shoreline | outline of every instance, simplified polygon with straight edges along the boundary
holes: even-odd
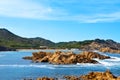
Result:
[[[57,50],[55,51],[62,50],[68,50],[70,49],[16,49],[16,51],[20,51],[29,50]],[[72,50],[70,50],[70,51],[71,51]]]

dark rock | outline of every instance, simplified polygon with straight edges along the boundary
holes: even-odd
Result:
[[[25,56],[27,57],[23,57],[23,59],[30,60],[32,60],[32,57],[30,56]]]
[[[0,46],[0,51],[15,51],[15,49],[10,48],[2,46]]]

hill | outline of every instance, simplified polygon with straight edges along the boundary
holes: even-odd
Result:
[[[54,45],[54,42],[53,42],[49,40],[44,39],[39,37],[33,38],[24,38],[16,35],[6,29],[0,29],[0,45],[3,46],[13,48],[39,48],[41,46],[48,46],[49,47]]]
[[[50,48],[55,48],[64,49],[69,48],[67,49],[75,48],[85,50],[99,50],[103,52],[116,52],[120,53],[120,43],[114,41],[110,39],[105,40],[103,39],[87,40],[81,41],[77,41],[63,42],[55,43],[49,40],[44,39],[39,37],[33,38],[24,38],[14,34],[6,29],[0,29],[0,45],[2,50],[4,46],[4,48],[7,47],[6,49],[9,50],[10,47],[10,49],[12,48],[16,49],[29,48],[40,48],[40,46],[44,46],[42,47],[46,46]]]
[[[84,50],[98,50],[102,48],[107,48],[105,47],[116,50],[120,50],[120,43],[114,41],[110,39],[105,40],[103,39],[96,39],[94,40],[90,40],[80,41],[76,41],[64,42],[60,42],[56,44],[56,47],[61,48],[70,48],[70,49],[72,48],[76,48]]]

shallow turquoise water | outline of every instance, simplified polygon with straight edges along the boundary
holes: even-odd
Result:
[[[91,71],[105,71],[106,69],[110,69],[113,74],[117,76],[120,75],[120,54],[111,54],[107,53],[104,55],[108,55],[114,58],[115,59],[99,60],[97,58],[97,61],[100,61],[98,62],[102,64],[84,64],[68,65],[54,65],[46,63],[32,63],[32,61],[27,60],[23,60],[22,57],[27,56],[31,56],[33,51],[12,51],[10,52],[0,52],[0,80],[22,80],[24,78],[34,78],[34,79],[38,77],[46,76],[53,77],[63,77],[65,75],[77,75],[75,76],[86,74]],[[48,51],[52,52],[55,50],[48,50],[46,51],[50,52]],[[74,52],[78,53],[81,51],[76,51]]]

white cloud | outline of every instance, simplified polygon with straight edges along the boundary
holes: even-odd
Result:
[[[113,13],[100,14],[88,15],[82,15],[76,16],[74,20],[76,20],[82,23],[92,23],[105,22],[110,22],[119,21],[120,19],[120,15],[119,17],[120,13],[120,12],[115,12]]]
[[[53,10],[51,7],[47,7],[41,4],[38,5],[37,3],[34,3],[27,0],[26,1],[24,0],[0,0],[0,15],[5,16],[12,17],[16,17],[31,18],[35,18],[44,19],[48,18],[46,17],[48,14],[52,14]]]
[[[55,8],[57,7],[52,7],[49,5],[46,6],[45,3],[43,6],[42,2],[40,3],[36,3],[32,1],[28,0],[0,0],[0,16],[14,17],[21,18],[30,18],[34,19],[47,20],[54,20],[69,21],[78,21],[82,23],[91,23],[106,22],[119,21],[120,19],[120,12],[118,11],[119,12],[103,13],[101,14],[97,13],[87,14],[79,13],[79,16],[77,12],[77,16],[76,14],[71,14],[73,13],[69,12],[63,7]],[[74,1],[72,0],[71,0],[72,2]],[[67,2],[66,0],[65,4]],[[69,0],[68,1],[70,4]],[[89,0],[92,1],[94,0]],[[51,0],[53,1],[55,0]],[[117,1],[119,0],[115,0]],[[47,2],[49,2],[48,0]]]

